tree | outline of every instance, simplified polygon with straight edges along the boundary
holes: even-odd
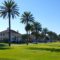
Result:
[[[22,39],[22,43],[25,43],[27,38],[27,34],[23,34],[21,37]]]
[[[17,14],[17,16],[19,16],[18,7],[17,9],[17,4],[12,0],[7,0],[9,1],[4,1],[3,6],[0,6],[0,16],[4,18],[7,17],[8,17],[9,23],[9,47],[11,44],[11,30],[10,32],[11,28],[11,18],[15,18]]]
[[[28,30],[28,43],[30,41],[30,37],[31,35],[30,34],[32,26],[29,24],[25,26],[26,33]]]
[[[28,38],[29,40],[28,36],[28,32],[29,28],[28,25],[32,23],[34,20],[34,18],[32,14],[30,13],[32,12],[28,12],[26,11],[22,14],[21,18],[21,22],[27,25],[26,26],[25,28],[27,32],[27,46],[28,44]]]
[[[44,35],[43,40],[45,40],[48,32],[48,29],[47,28],[43,28],[42,31],[42,35]]]
[[[25,30],[30,32],[29,33],[29,35],[32,27],[29,23],[28,25],[25,26]]]
[[[60,33],[58,36],[58,41],[60,41]]]
[[[48,29],[47,28],[43,28],[42,32],[45,36],[48,32]]]
[[[37,43],[38,35],[39,37],[39,32],[43,31],[42,30],[41,24],[38,22],[34,22],[32,26],[32,34],[35,35],[36,39],[36,43]]]
[[[48,34],[51,40],[54,41],[58,40],[58,36],[55,32],[51,31],[49,31]]]

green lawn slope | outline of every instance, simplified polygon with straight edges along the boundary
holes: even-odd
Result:
[[[28,46],[25,44],[19,44],[21,45],[17,44],[12,44],[12,46],[10,47],[7,46],[7,44],[2,44],[4,43],[0,44],[0,60],[60,60],[60,42],[56,42],[54,43],[47,43],[33,44],[29,44]]]

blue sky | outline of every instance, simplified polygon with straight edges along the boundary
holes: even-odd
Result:
[[[31,12],[35,18],[35,20],[41,23],[43,28],[46,27],[50,30],[55,32],[59,34],[60,34],[60,0],[16,0],[14,1],[18,4],[20,15],[21,16],[24,11],[31,11]],[[26,33],[24,29],[25,25],[24,27],[24,24],[20,23],[20,17],[16,17],[13,21],[13,19],[11,19],[11,28],[14,30],[18,31],[23,34],[24,33]],[[8,19],[6,18],[7,19],[0,18],[0,31],[7,29],[8,25]],[[4,0],[0,0],[0,4],[1,6]]]

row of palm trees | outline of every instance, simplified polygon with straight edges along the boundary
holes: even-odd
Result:
[[[4,18],[7,17],[9,21],[9,47],[11,44],[11,30],[10,32],[11,28],[11,18],[13,18],[13,19],[17,16],[19,16],[19,10],[17,4],[16,5],[15,1],[11,0],[7,0],[6,2],[5,0],[2,6],[0,6],[0,16]],[[22,15],[20,21],[21,19],[21,23],[25,24],[25,29],[27,33],[27,46],[28,44],[28,43],[30,32],[34,33],[34,34],[36,37],[36,42],[37,40],[38,35],[42,30],[42,28],[40,23],[35,21],[35,20],[32,14],[30,13],[32,12],[29,12],[25,11]]]
[[[36,39],[36,44],[37,42],[37,38],[39,33],[40,34],[42,30],[41,24],[38,22],[36,22],[32,14],[30,13],[32,12],[29,12],[25,11],[22,15],[20,20],[21,22],[21,23],[25,24],[25,29],[27,33],[27,42],[26,42],[28,46],[29,37],[30,33],[35,35]],[[0,6],[0,16],[4,18],[7,17],[9,21],[9,46],[11,46],[11,30],[10,32],[11,28],[11,18],[13,18],[13,19],[17,16],[19,16],[19,10],[17,4],[16,5],[15,1],[11,0],[7,0],[6,2],[5,0],[2,6]],[[43,29],[43,32],[46,36],[46,34],[48,30],[47,29]]]
[[[21,19],[21,23],[24,23],[25,25],[25,29],[27,33],[27,46],[28,44],[30,32],[32,33],[33,31],[35,33],[34,36],[35,34],[36,40],[37,41],[37,36],[42,29],[41,24],[40,23],[35,21],[33,15],[32,16],[31,12],[28,12],[26,11],[22,14]],[[36,42],[36,43],[37,43],[38,42]]]
[[[11,28],[11,18],[13,18],[13,19],[17,16],[19,16],[19,11],[17,10],[19,10],[16,3],[14,2],[16,1],[11,0],[7,0],[6,2],[5,0],[2,6],[0,6],[0,16],[4,18],[7,17],[9,21],[9,47],[11,44],[11,30],[10,32]],[[28,41],[29,37],[28,39],[29,32],[34,30],[35,31],[38,33],[39,29],[40,30],[42,29],[38,26],[41,26],[39,23],[34,21],[34,18],[32,14],[30,13],[32,12],[24,12],[21,17],[21,22],[25,24],[25,29],[27,32],[27,43],[28,45]],[[34,24],[33,25],[33,23],[34,23]]]

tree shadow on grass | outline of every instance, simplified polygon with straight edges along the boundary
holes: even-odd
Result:
[[[0,60],[14,60],[16,59],[5,58],[0,58]]]
[[[4,58],[0,58],[0,60],[12,60],[10,59]]]
[[[0,50],[3,50],[10,49],[7,44],[0,44]]]
[[[40,50],[41,51],[42,50],[54,52],[60,52],[60,49],[56,48],[39,48],[35,47],[31,47],[27,49],[32,50]]]

